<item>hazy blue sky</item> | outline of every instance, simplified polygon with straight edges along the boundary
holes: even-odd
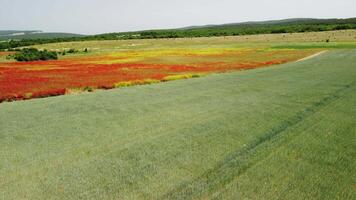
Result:
[[[303,17],[330,18],[339,18],[356,17],[356,0],[0,0],[0,30],[13,29],[27,30],[32,29],[48,31],[55,31],[81,33],[86,33],[91,34],[96,33],[126,31],[148,29],[181,27],[193,25],[215,24],[256,20],[264,20]]]

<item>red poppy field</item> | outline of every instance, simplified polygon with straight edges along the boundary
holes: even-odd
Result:
[[[73,57],[62,56],[59,60],[51,61],[20,62],[10,61],[0,62],[0,102],[61,95],[68,93],[72,90],[82,91],[86,90],[103,89],[110,89],[116,87],[123,82],[127,83],[140,84],[163,81],[166,77],[178,75],[219,73],[237,70],[244,70],[284,63],[297,60],[315,53],[315,51],[309,50],[281,50],[259,49],[228,49],[210,48],[206,49],[171,49],[113,52],[102,54],[90,54]]]

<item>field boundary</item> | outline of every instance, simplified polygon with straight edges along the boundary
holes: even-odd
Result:
[[[308,60],[321,55],[329,51],[325,50],[323,51],[321,51],[312,55],[309,56],[298,60],[295,62],[300,62]]]

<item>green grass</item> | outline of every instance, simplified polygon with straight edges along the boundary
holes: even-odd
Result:
[[[290,44],[276,45],[271,48],[278,49],[355,49],[356,47],[356,43],[354,42],[346,42],[348,43],[342,42],[332,42],[326,43],[328,42],[320,43],[321,42],[316,43],[312,43],[308,42],[310,43],[297,43],[293,44],[293,43]]]
[[[160,84],[146,85],[85,94],[64,96],[26,101],[0,104],[0,198],[7,199],[324,199],[355,199],[355,162],[356,102],[356,50],[333,50],[312,59],[300,62],[253,70],[207,76],[200,78],[174,81]]]

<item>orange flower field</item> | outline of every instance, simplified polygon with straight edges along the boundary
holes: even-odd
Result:
[[[63,56],[59,60],[51,61],[20,62],[10,61],[0,62],[0,101],[9,101],[51,96],[62,95],[67,93],[71,90],[79,90],[108,89],[117,87],[121,82],[138,84],[164,80],[169,76],[189,74],[203,74],[216,73],[257,68],[294,61],[313,54],[316,51],[308,50],[289,50],[253,49],[219,49],[209,48],[207,49],[173,49],[132,51],[96,54],[85,54],[78,56],[67,57]]]

